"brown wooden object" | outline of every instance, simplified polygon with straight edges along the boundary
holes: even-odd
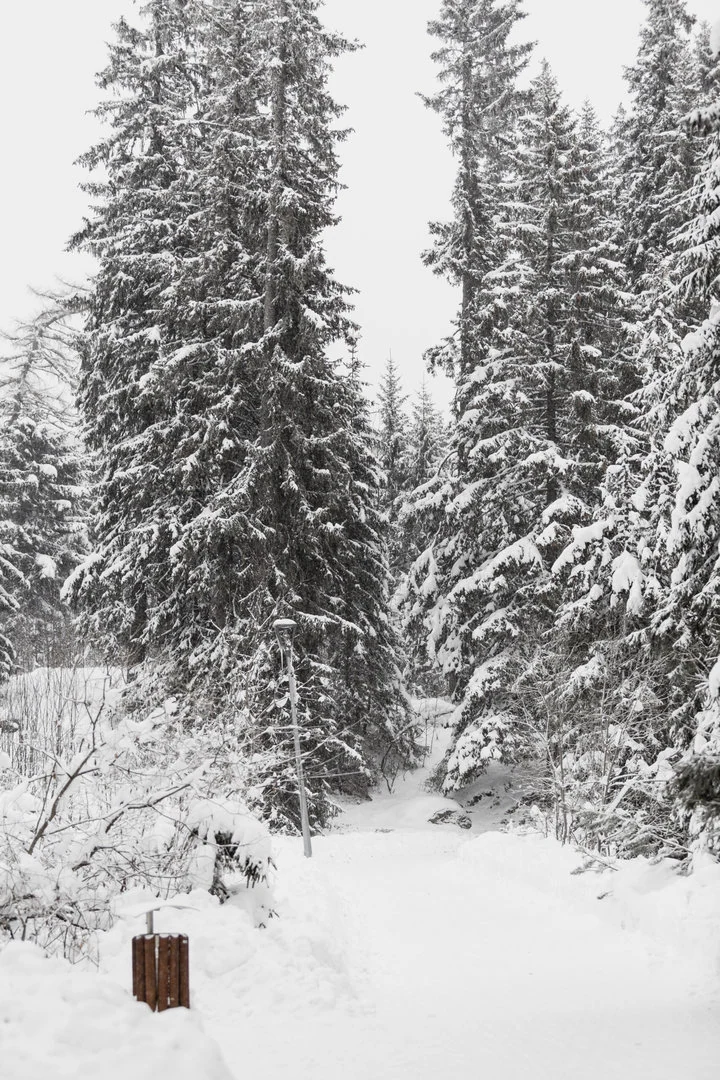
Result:
[[[187,936],[182,936],[179,940],[178,952],[179,954],[179,972],[180,1006],[190,1008],[189,971],[189,942]]]
[[[190,1007],[189,983],[189,944],[186,935],[146,934],[134,938],[132,944],[133,993],[137,1000],[146,1003],[154,1012],[176,1007]]]

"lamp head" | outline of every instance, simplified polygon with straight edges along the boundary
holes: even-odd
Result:
[[[278,619],[272,624],[280,647],[283,652],[291,650],[295,633],[297,628],[297,623],[291,619]]]

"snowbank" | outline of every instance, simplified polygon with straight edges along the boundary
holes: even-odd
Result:
[[[0,953],[0,1016],[2,1020],[2,1080],[41,1080],[45,1077],[67,1077],[83,1080],[232,1080],[218,1048],[204,1033],[197,1014],[180,1008],[155,1015],[109,978],[72,966],[64,960],[46,958],[40,949],[28,943],[9,942]]]
[[[614,869],[598,864],[582,873],[589,860],[577,850],[536,834],[508,834],[493,832],[473,839],[459,849],[459,860],[474,867],[481,880],[500,880],[517,888],[519,895],[530,896],[537,910],[551,910],[555,905],[597,922],[597,927],[627,934],[629,939],[641,938],[645,949],[655,957],[678,964],[701,980],[720,978],[720,864],[708,856],[697,857],[693,873],[682,876],[672,859],[656,863],[644,858],[613,862]]]
[[[264,929],[257,926],[243,895],[233,896],[225,905],[206,892],[198,889],[181,898],[184,909],[162,908],[155,914],[155,931],[182,933],[189,936],[191,1005],[202,1015],[235,1025],[240,1019],[258,1015],[271,1015],[278,1006],[291,1011],[300,1004],[322,1010],[342,999],[351,999],[354,993],[345,955],[343,922],[346,906],[321,864],[303,859],[301,847],[289,861],[292,869],[285,882],[281,877],[273,896],[278,916],[267,919]],[[131,937],[144,932],[143,897],[152,905],[152,897],[137,890],[124,895],[115,926],[101,937],[100,952],[102,970],[122,986],[130,986]]]
[[[707,855],[695,858],[693,872],[687,876],[678,875],[676,864],[668,859],[656,865],[641,857],[618,865],[618,873],[603,873],[602,879],[609,892],[602,902],[603,916],[623,928],[652,939],[656,948],[716,980],[720,977],[720,865]]]

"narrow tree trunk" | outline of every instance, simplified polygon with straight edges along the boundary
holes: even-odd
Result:
[[[474,202],[476,190],[474,175],[476,164],[472,150],[473,142],[472,120],[473,62],[467,41],[465,47],[466,53],[463,66],[463,98],[461,168],[462,169],[461,188],[463,202],[462,287],[460,335],[461,369],[464,375],[472,369],[471,323],[474,297],[474,282],[473,267],[475,242]]]
[[[550,299],[546,306],[546,325],[545,340],[547,355],[545,418],[545,434],[549,443],[557,445],[558,441],[555,362],[557,346],[556,326],[557,322],[556,304],[554,299]],[[551,290],[556,256],[555,242],[557,223],[555,213],[551,212],[548,216],[546,239],[547,245],[545,271],[547,288]],[[555,478],[551,476],[548,480],[547,489],[547,501],[549,505],[557,499],[559,491]]]
[[[287,92],[286,62],[287,58],[286,33],[288,15],[287,0],[276,0],[275,9],[276,18],[275,39],[277,63],[272,72],[272,169],[267,244],[267,258],[264,305],[264,331],[269,332],[276,323],[276,307],[278,287],[278,270],[277,263],[280,252],[280,243],[283,232],[282,221],[283,216],[282,203],[285,180],[285,159]]]

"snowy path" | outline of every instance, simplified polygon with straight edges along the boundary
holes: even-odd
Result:
[[[304,885],[308,901],[321,878],[329,882],[338,906],[331,916],[346,934],[347,980],[329,978],[314,961],[307,985],[298,976],[256,1010],[246,1001],[240,1012],[221,1021],[222,1001],[216,998],[208,1033],[219,1039],[232,1072],[280,1080],[291,1067],[296,1077],[407,1080],[484,1075],[488,1070],[508,1080],[618,1077],[709,1080],[716,1077],[720,1058],[720,1001],[701,989],[691,971],[654,952],[642,937],[619,930],[563,899],[560,882],[519,881],[512,875],[520,860],[507,861],[506,837],[462,858],[465,841],[445,835],[397,833],[332,837],[317,844],[317,874],[286,853],[280,869]]]
[[[247,911],[197,890],[185,899],[192,908],[158,912],[156,930],[181,931],[189,935],[192,1009],[153,1014],[130,996],[130,938],[145,926],[131,905],[101,942],[102,974],[46,957],[28,943],[13,942],[0,953],[0,1075],[3,1080],[42,1080],[50,1075],[85,1080],[288,1080],[590,1080],[716,1080],[720,1059],[720,865],[711,860],[683,879],[669,866],[636,860],[613,872],[576,874],[578,855],[539,835],[498,832],[512,801],[507,775],[496,769],[467,795],[463,808],[423,789],[424,774],[415,774],[366,804],[347,806],[336,830],[314,841],[314,858],[306,861],[297,838],[275,841],[278,870],[275,903],[280,915],[260,931]]]
[[[428,1080],[496,1075],[506,1080],[709,1079],[717,1076],[720,1057],[720,971],[718,967],[718,879],[715,873],[698,909],[697,895],[662,868],[635,868],[628,891],[597,899],[614,885],[612,874],[571,876],[577,857],[542,837],[470,832],[426,823],[443,800],[420,792],[414,777],[396,793],[349,811],[349,831],[316,839],[314,860],[304,861],[298,842],[279,844],[280,918],[266,932],[265,955],[198,988],[198,1002],[234,1076],[278,1080],[290,1074],[307,1080]],[[267,978],[267,957],[277,946],[275,980]],[[661,930],[678,919],[678,937],[665,941]],[[690,897],[696,899],[693,920],[681,926]]]

